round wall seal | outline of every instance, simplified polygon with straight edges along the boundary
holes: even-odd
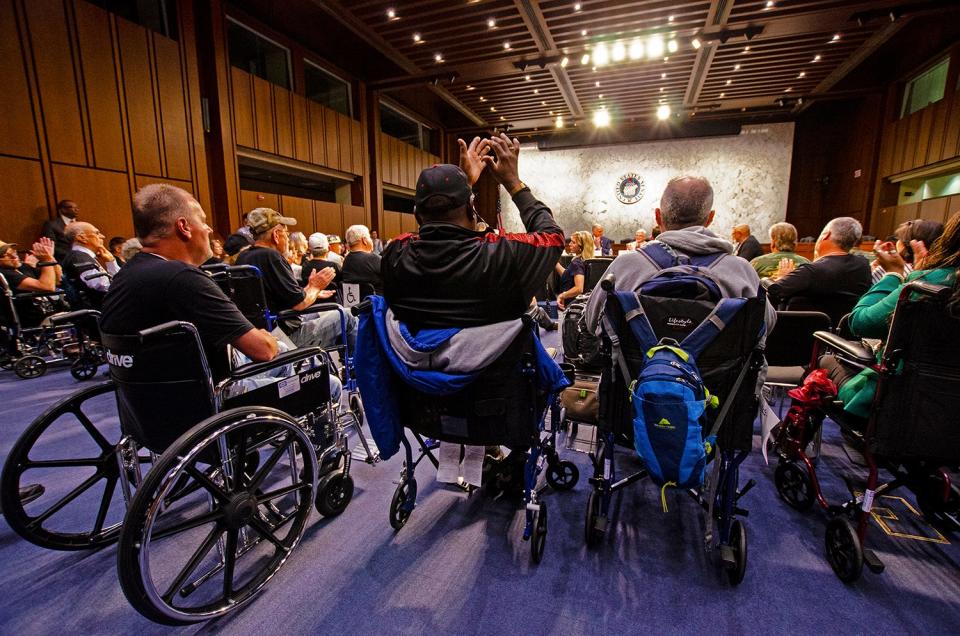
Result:
[[[628,204],[632,204],[637,202],[643,197],[645,190],[645,185],[641,176],[635,173],[628,173],[619,178],[616,187],[616,197],[621,203]]]

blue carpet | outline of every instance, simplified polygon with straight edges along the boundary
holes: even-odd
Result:
[[[53,552],[25,543],[0,521],[0,631],[5,634],[145,634],[164,633],[294,634],[441,633],[459,634],[734,633],[956,633],[960,611],[960,554],[952,536],[948,545],[887,536],[873,523],[869,541],[888,567],[880,577],[866,572],[859,582],[848,587],[835,578],[823,555],[824,515],[816,510],[801,514],[780,503],[773,485],[772,472],[756,451],[744,465],[743,480],[753,477],[759,484],[746,498],[749,562],[745,582],[734,589],[701,545],[702,517],[689,500],[674,494],[668,514],[661,513],[657,489],[643,483],[615,498],[614,528],[600,548],[587,550],[582,540],[588,466],[585,455],[567,452],[585,477],[572,493],[546,493],[551,519],[543,564],[529,563],[529,544],[521,541],[522,513],[510,504],[439,487],[425,465],[420,473],[420,502],[405,528],[394,534],[388,523],[388,506],[400,469],[400,457],[373,467],[355,462],[356,494],[343,516],[326,522],[315,513],[302,543],[267,589],[244,610],[219,621],[175,629],[152,624],[127,605],[116,578],[116,550],[112,546],[96,552]],[[37,412],[80,387],[63,369],[25,382],[6,372],[0,373],[0,401],[5,405],[0,431],[0,460]],[[820,473],[828,496],[846,495],[839,475],[853,468],[832,434],[825,444]],[[893,499],[885,504],[902,517],[905,505]],[[110,403],[103,403],[101,416],[109,418]],[[632,467],[625,451],[620,466]]]

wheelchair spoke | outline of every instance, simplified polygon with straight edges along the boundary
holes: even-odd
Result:
[[[71,411],[75,417],[79,420],[81,424],[87,431],[102,450],[107,451],[112,451],[114,447],[106,439],[81,410],[77,407]]]
[[[192,477],[203,487],[223,503],[227,503],[230,499],[229,495],[217,484],[210,480],[208,476],[194,466],[189,466],[184,470]]]
[[[29,460],[23,464],[24,470],[32,468],[48,468],[93,466],[97,465],[104,459],[103,458],[83,458],[73,459],[51,460]]]
[[[223,528],[219,524],[212,529],[203,542],[193,554],[187,564],[181,571],[162,597],[166,603],[172,605],[172,601],[174,596],[183,585],[192,572],[196,569],[204,557],[208,554],[223,532]]]
[[[107,515],[112,500],[116,485],[118,481],[118,477],[108,477],[95,522],[91,534],[95,536],[101,531]]]
[[[236,455],[233,461],[233,479],[234,485],[233,492],[242,489],[245,475],[246,456],[248,445],[248,436],[245,434],[241,434],[241,438],[236,450]]]
[[[256,517],[250,519],[249,525],[253,527],[256,531],[259,534],[273,544],[280,550],[284,552],[289,552],[289,548],[273,534],[272,530],[260,519]]]
[[[259,494],[257,498],[258,504],[266,502],[283,496],[295,492],[311,487],[311,484],[307,483],[298,483],[265,493]]]
[[[226,546],[224,553],[223,586],[223,590],[224,600],[229,601],[233,593],[233,579],[237,554],[237,546],[239,529],[228,529],[227,534]]]
[[[292,436],[288,434],[286,438],[274,451],[270,457],[259,469],[252,479],[248,487],[249,491],[254,491],[258,489],[268,474],[275,466],[284,453],[293,441]]]
[[[223,510],[219,508],[215,510],[195,518],[180,522],[158,531],[154,531],[151,535],[151,539],[156,540],[169,537],[194,528],[213,522],[217,521],[223,517]]]
[[[99,471],[93,475],[82,483],[42,514],[32,518],[27,526],[32,529],[38,526],[42,526],[43,522],[81,495],[98,481],[105,477]]]

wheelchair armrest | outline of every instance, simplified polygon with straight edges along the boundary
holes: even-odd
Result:
[[[866,365],[872,365],[876,363],[876,356],[871,350],[859,342],[847,340],[832,332],[828,331],[818,331],[813,334],[815,339],[822,343],[852,359],[852,361]]]
[[[914,281],[905,286],[903,293],[918,293],[936,298],[940,298],[949,296],[953,289],[948,286],[936,285],[921,281]]]
[[[27,298],[52,298],[62,296],[67,293],[60,289],[56,289],[52,291],[18,292],[13,295],[14,300],[17,300]]]
[[[369,299],[365,299],[349,309],[354,316],[358,316],[362,314],[370,311],[372,307],[372,303]]]
[[[323,350],[318,347],[307,347],[281,353],[271,360],[263,362],[246,364],[231,371],[229,378],[232,381],[237,381],[256,376],[275,369],[279,367],[291,364],[314,357],[323,355]]]
[[[301,310],[285,310],[278,313],[276,317],[277,321],[321,312],[330,311],[337,311],[343,313],[344,309],[339,304],[327,302],[325,303],[316,303],[308,307]]]
[[[81,318],[90,317],[99,318],[100,312],[95,310],[85,309],[84,310],[80,310],[56,314],[49,316],[50,322],[55,325],[66,322],[72,322]]]

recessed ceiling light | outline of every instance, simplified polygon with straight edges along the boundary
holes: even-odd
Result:
[[[745,46],[742,52],[744,53],[748,53],[751,49],[752,48],[748,45],[746,46]]]
[[[736,64],[733,68],[734,71],[739,71],[741,67],[741,65],[740,64]]]
[[[815,55],[812,61],[813,62],[815,63],[820,61],[822,59],[820,54],[816,54],[818,55]]]
[[[665,73],[661,73],[661,79],[665,79],[667,78],[667,74]]]
[[[674,21],[674,17],[673,15],[669,15],[668,18],[668,22],[672,23]]]
[[[837,33],[833,35],[831,39],[831,42],[835,42],[840,40],[841,39],[841,35],[838,33]]]
[[[609,53],[605,43],[598,43],[593,50],[593,57],[594,63],[598,66],[605,66],[609,61]]]
[[[420,34],[421,33],[414,33],[413,36],[413,42],[418,43],[422,42],[422,38]]]
[[[496,27],[496,22],[494,18],[490,18],[487,20],[487,24],[488,28],[492,29]]]
[[[387,18],[391,20],[397,19],[396,18],[396,12],[394,8],[388,8],[386,12]]]
[[[492,112],[496,112],[496,108],[492,106],[490,108],[491,113]]]
[[[798,74],[798,78],[804,78],[806,75],[807,74],[803,71],[802,71]]]
[[[785,92],[792,92],[793,88],[791,87],[787,87],[785,90]]]
[[[539,90],[538,89],[534,89],[533,92],[535,94],[539,94]]]
[[[657,108],[656,114],[658,119],[662,121],[668,119],[671,114],[671,110],[669,105],[663,104]]]
[[[564,56],[560,63],[561,68],[565,68],[568,66],[569,62],[569,58],[566,56]]]
[[[558,128],[563,128],[564,124],[564,122],[562,116],[558,116],[555,121],[555,127]]]
[[[553,116],[554,115],[554,111],[550,110],[552,111],[549,111],[549,115]]]
[[[604,98],[604,94],[602,93],[601,92],[598,96],[598,98],[602,100]]]
[[[665,47],[663,39],[658,36],[656,36],[649,39],[646,46],[648,57],[651,59],[662,57],[664,53],[664,47]]]
[[[644,44],[638,39],[636,39],[631,42],[628,53],[630,60],[637,60],[641,59],[644,55]]]
[[[719,99],[720,97],[721,99],[725,97],[725,93],[723,92],[722,91],[719,95]]]
[[[669,53],[674,53],[678,51],[679,46],[676,40],[671,39],[667,43],[667,49]]]
[[[774,0],[767,0],[765,7],[767,9],[773,8],[775,4]]]
[[[434,59],[437,63],[441,63],[444,61],[443,57],[441,53],[435,53],[434,58]]]
[[[732,82],[732,80],[728,79],[727,81],[726,79],[725,85],[730,86]]]
[[[547,102],[545,101],[541,101],[541,105],[546,106],[547,104]]]
[[[467,85],[466,88],[466,90],[471,91],[475,90],[475,87],[471,85]]]
[[[590,60],[590,55],[588,54],[584,54],[581,58],[581,65],[585,65],[589,64]]]
[[[660,92],[664,92],[665,91],[665,87],[661,86],[659,89]]]
[[[691,46],[696,50],[700,49],[700,48],[702,44],[699,38],[693,38],[691,42]]]
[[[664,57],[662,61],[665,63],[669,62],[670,57]]]
[[[618,42],[613,45],[611,52],[611,57],[614,62],[618,62],[623,61],[626,57],[626,47],[622,42]]]
[[[581,9],[581,3],[575,3],[573,6],[574,11],[580,11]]]
[[[600,81],[596,81],[594,86],[599,88],[601,84],[600,85]]]
[[[741,110],[741,112],[746,112],[746,107],[742,107]]]
[[[582,29],[584,30],[581,30],[581,36],[586,36],[587,34],[588,33],[586,29]]]
[[[595,126],[600,127],[607,127],[610,123],[610,114],[606,109],[602,109],[595,112],[593,116],[593,122]]]
[[[531,81],[532,79],[531,75],[528,74],[524,76],[525,81]]]
[[[481,102],[485,102],[486,100],[487,99],[483,96],[480,96],[480,100]]]
[[[501,115],[500,118],[501,121],[505,121],[506,117]]]
[[[511,49],[511,45],[509,41],[507,41],[503,43],[503,47],[505,50],[509,50]]]

